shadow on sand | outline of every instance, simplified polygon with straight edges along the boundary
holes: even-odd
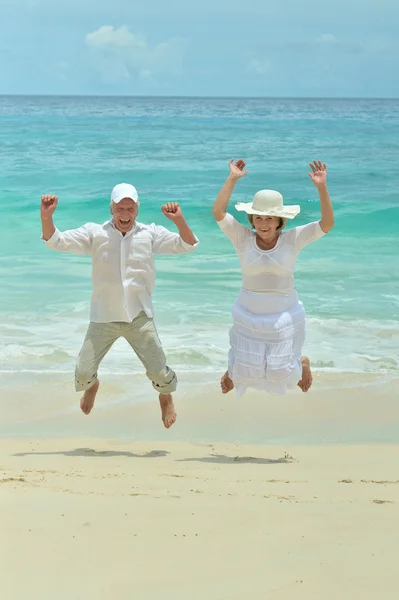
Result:
[[[44,455],[48,456],[53,455],[63,455],[69,457],[120,457],[143,458],[158,458],[167,456],[169,452],[162,450],[154,450],[143,454],[139,454],[123,451],[106,450],[102,451],[96,450],[89,448],[79,448],[75,450],[51,452],[27,452],[14,454],[14,456],[33,456]]]
[[[239,456],[232,457],[230,456],[218,454],[214,454],[201,458],[187,458],[178,460],[178,462],[198,462],[214,464],[222,464],[245,463],[251,463],[264,465],[269,464],[279,464],[292,463],[295,459],[289,455],[276,459],[263,458]]]

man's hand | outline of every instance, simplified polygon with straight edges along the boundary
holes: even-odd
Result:
[[[178,203],[176,202],[171,202],[164,204],[162,207],[162,211],[165,216],[170,220],[174,222],[178,221],[184,218],[180,207]]]
[[[41,197],[41,209],[40,211],[42,219],[48,219],[52,217],[57,206],[58,202],[58,197],[53,195],[45,195]]]
[[[234,179],[237,180],[243,177],[247,174],[248,170],[244,170],[246,166],[246,164],[244,160],[240,159],[234,164],[234,159],[231,159],[229,163],[230,172],[230,176]]]
[[[311,172],[308,173],[308,174],[312,181],[314,185],[318,188],[326,186],[327,180],[327,168],[326,164],[325,164],[320,161],[315,161],[312,163],[310,163]]]

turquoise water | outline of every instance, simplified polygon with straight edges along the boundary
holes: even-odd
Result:
[[[88,221],[104,222],[109,216],[109,193],[114,184],[127,180],[139,189],[141,203],[139,220],[173,227],[160,213],[161,203],[171,200],[180,202],[187,219],[202,243],[197,252],[190,256],[157,259],[156,320],[171,365],[179,371],[220,372],[226,362],[230,308],[240,286],[240,273],[234,251],[211,218],[211,206],[228,172],[227,162],[231,158],[245,157],[250,174],[238,184],[233,200],[249,201],[256,190],[266,187],[281,190],[287,203],[301,203],[302,211],[295,223],[300,224],[319,218],[318,196],[307,175],[309,161],[318,157],[329,165],[329,184],[336,215],[336,226],[328,236],[304,250],[298,263],[296,285],[308,316],[308,335],[305,349],[320,370],[394,372],[399,370],[399,262],[398,258],[399,190],[399,100],[164,99],[160,98],[52,98],[0,97],[0,142],[1,146],[0,203],[2,211],[0,243],[0,372],[71,372],[87,326],[90,295],[90,258],[54,254],[40,242],[39,204],[42,193],[56,193],[61,199],[54,219],[59,229],[74,228]],[[124,373],[143,370],[122,339],[104,360],[103,372]],[[244,222],[243,214],[235,215]]]

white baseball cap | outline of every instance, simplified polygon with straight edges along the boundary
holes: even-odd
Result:
[[[111,201],[118,204],[122,200],[126,198],[132,199],[134,202],[138,203],[138,194],[136,188],[132,185],[124,183],[116,185],[113,189],[111,193]]]

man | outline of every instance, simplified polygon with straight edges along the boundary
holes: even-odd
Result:
[[[54,226],[53,217],[59,198],[50,194],[41,197],[42,238],[48,247],[57,251],[92,255],[92,296],[89,327],[77,361],[75,376],[75,391],[84,391],[80,404],[83,413],[88,415],[92,410],[99,387],[97,371],[102,360],[117,339],[124,337],[140,359],[154,388],[158,392],[164,426],[168,429],[176,420],[176,414],[171,393],[176,390],[177,382],[176,374],[168,365],[153,320],[152,294],[155,282],[155,268],[153,254],[183,254],[193,251],[199,243],[187,224],[178,203],[170,202],[162,206],[162,213],[176,225],[179,233],[173,233],[161,226],[143,224],[136,221],[139,207],[137,190],[130,184],[118,184],[112,189],[110,211],[113,218],[103,224],[88,223],[77,229],[61,232]]]

